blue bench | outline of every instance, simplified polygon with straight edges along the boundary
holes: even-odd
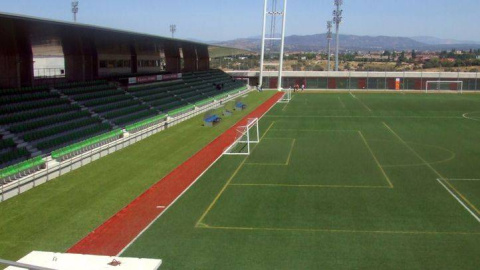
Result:
[[[220,117],[216,115],[211,115],[213,116],[210,116],[204,119],[205,125],[206,126],[212,127],[215,124],[221,121],[221,118]]]
[[[237,102],[235,106],[235,109],[238,110],[242,110],[246,109],[247,105],[241,102]]]

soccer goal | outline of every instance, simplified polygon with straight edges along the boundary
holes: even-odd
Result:
[[[460,93],[463,93],[463,81],[427,81],[426,84],[426,93],[434,91],[456,91]]]
[[[292,90],[290,89],[283,89],[281,90],[284,94],[283,97],[277,102],[279,103],[289,103],[292,97]]]
[[[252,118],[247,120],[247,124],[244,126],[240,126],[236,128],[236,137],[234,143],[227,148],[224,152],[224,155],[248,155],[251,153],[252,145],[258,143],[260,139],[259,130],[258,118]]]

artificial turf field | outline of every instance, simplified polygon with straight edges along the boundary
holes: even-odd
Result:
[[[290,103],[277,105],[260,120],[262,141],[255,146],[249,156],[223,156],[172,206],[135,241],[123,252],[122,256],[161,258],[165,269],[479,269],[480,263],[480,95],[436,94],[379,94],[341,93],[295,94]]]

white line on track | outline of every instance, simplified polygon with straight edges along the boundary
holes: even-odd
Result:
[[[435,179],[455,198],[472,216],[479,222],[480,222],[480,218],[469,208],[464,204],[462,200],[460,200],[445,184],[439,179]]]

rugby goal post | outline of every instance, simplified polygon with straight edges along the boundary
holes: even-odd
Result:
[[[426,87],[425,91],[426,93],[434,91],[456,91],[460,93],[463,93],[463,81],[427,81],[426,83]]]
[[[281,89],[280,91],[284,93],[284,94],[281,99],[279,99],[278,103],[289,103],[291,101],[292,95],[292,89],[288,88],[290,89]]]
[[[236,132],[235,141],[224,151],[223,155],[248,155],[251,153],[252,145],[260,142],[260,138],[259,129],[258,118],[251,118],[247,120],[247,124],[243,126],[236,127]]]

